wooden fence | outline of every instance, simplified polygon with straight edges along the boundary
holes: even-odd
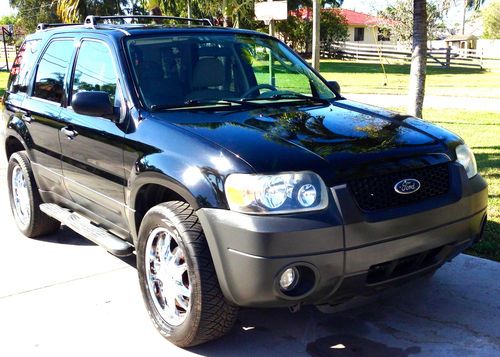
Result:
[[[324,58],[338,58],[349,59],[359,61],[378,61],[382,60],[387,63],[409,63],[411,60],[411,50],[402,46],[396,45],[362,44],[354,42],[347,42],[343,43],[337,43],[327,46],[323,44],[320,55]],[[427,58],[428,64],[433,64],[442,66],[447,68],[454,67],[463,67],[482,68],[483,57],[481,51],[471,50],[463,50],[465,49],[456,50],[449,48],[428,48]]]
[[[3,43],[0,40],[0,69],[6,69],[7,65],[7,61],[9,65],[8,67],[10,68],[15,58],[16,54],[16,47],[13,45],[8,45],[4,47]]]

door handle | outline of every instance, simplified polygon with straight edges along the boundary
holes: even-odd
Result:
[[[22,120],[29,123],[33,121],[33,119],[31,115],[29,114],[22,114]]]
[[[61,131],[63,135],[65,135],[68,139],[73,140],[78,134],[78,132],[69,127],[63,127],[63,128],[59,130]]]

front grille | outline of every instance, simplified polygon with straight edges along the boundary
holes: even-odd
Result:
[[[445,163],[407,171],[377,176],[372,176],[356,179],[348,182],[348,186],[355,198],[360,208],[366,211],[371,211],[401,206],[421,201],[428,198],[442,195],[448,192],[449,188],[449,168],[447,163]],[[409,178],[416,179],[422,184],[416,192],[409,194],[400,194],[395,191],[394,187],[398,181]]]

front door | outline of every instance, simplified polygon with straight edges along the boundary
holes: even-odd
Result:
[[[59,132],[62,152],[62,168],[66,186],[74,202],[100,218],[99,222],[108,228],[122,235],[128,235],[125,216],[124,189],[126,182],[123,164],[123,142],[124,132],[118,123],[107,118],[82,115],[74,112],[71,107],[71,98],[81,91],[105,91],[110,95],[110,99],[116,107],[120,109],[121,92],[117,84],[117,77],[112,52],[105,42],[88,39],[84,39],[81,43],[76,59],[69,92],[68,107],[61,110],[61,121],[65,124]]]
[[[23,101],[24,112],[23,119],[27,124],[31,140],[33,161],[32,162],[33,169],[36,173],[39,188],[44,191],[48,191],[56,195],[56,201],[61,197],[68,199],[68,195],[64,187],[61,168],[61,151],[58,134],[62,125],[59,119],[61,104],[65,98],[65,81],[74,48],[74,39],[61,38],[52,40],[46,48],[37,65],[34,83],[29,95]]]

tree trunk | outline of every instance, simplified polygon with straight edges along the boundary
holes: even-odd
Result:
[[[408,100],[408,114],[418,117],[422,117],[422,111],[425,92],[426,65],[427,43],[427,21],[426,0],[414,0],[413,13],[413,38],[410,76]]]
[[[321,5],[320,4],[320,0],[313,0],[313,24],[312,47],[312,65],[316,70],[320,71],[320,9]]]
[[[227,0],[223,0],[222,2],[223,20],[223,25],[224,27],[228,27],[229,26],[228,17],[228,2]]]

